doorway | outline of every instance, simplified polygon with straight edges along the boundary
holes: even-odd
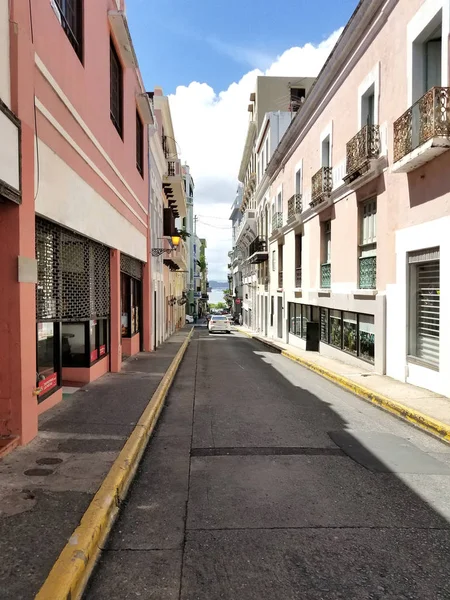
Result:
[[[282,296],[278,296],[277,301],[277,334],[278,338],[283,338],[283,300]]]

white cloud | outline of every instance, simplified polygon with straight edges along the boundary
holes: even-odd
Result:
[[[179,86],[174,94],[170,96],[170,101],[175,133],[183,161],[189,162],[195,183],[195,212],[200,215],[197,233],[208,240],[207,255],[210,279],[225,280],[228,260],[227,254],[231,247],[231,223],[227,221],[237,186],[237,176],[246,134],[248,121],[247,107],[249,95],[254,89],[256,76],[261,74],[300,77],[317,75],[341,33],[341,28],[319,45],[308,44],[286,50],[265,72],[255,69],[244,75],[238,83],[233,83],[225,90],[217,93],[206,83],[193,82],[187,86]]]

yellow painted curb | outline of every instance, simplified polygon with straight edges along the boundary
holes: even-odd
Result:
[[[163,406],[166,397],[194,331],[193,327],[177,353],[126,443],[118,456],[71,537],[59,556],[47,578],[34,600],[76,600],[80,598],[84,590],[123,501],[125,497]]]
[[[440,440],[450,443],[450,425],[444,423],[427,415],[380,394],[314,363],[280,348],[282,355],[329,380],[359,397],[408,422],[422,429],[436,437]],[[255,338],[256,336],[240,328],[236,328],[239,332],[244,334],[251,338]]]

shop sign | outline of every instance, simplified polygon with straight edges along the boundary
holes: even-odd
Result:
[[[52,389],[57,386],[57,375],[58,374],[55,373],[51,374],[51,375],[39,382],[39,387],[41,395],[46,393]]]

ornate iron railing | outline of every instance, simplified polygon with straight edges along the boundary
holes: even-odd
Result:
[[[333,185],[332,176],[332,167],[322,167],[312,178],[312,189],[310,206],[313,207],[321,203],[325,198],[329,196],[332,190]]]
[[[450,137],[450,88],[446,87],[433,87],[404,113],[400,118],[395,121],[393,126],[394,134],[394,162],[398,161],[433,137]]]
[[[377,158],[380,152],[380,131],[378,125],[366,125],[346,144],[346,152],[347,174],[349,176],[360,169],[371,159]]]
[[[376,289],[376,256],[372,256],[370,257],[361,257],[359,260],[359,289]]]
[[[278,274],[278,287],[280,290],[283,286],[283,271],[279,271]]]
[[[302,268],[300,267],[296,267],[295,272],[295,287],[297,288],[301,288],[302,286]]]
[[[301,214],[302,210],[302,198],[301,194],[294,194],[288,201],[288,222],[293,221],[297,216]]]
[[[176,174],[176,170],[175,161],[168,161],[168,176],[170,176],[174,177]]]
[[[256,237],[254,241],[250,244],[249,249],[249,257],[258,252],[267,252],[267,242],[265,238],[261,237]]]
[[[331,265],[330,263],[326,263],[321,265],[321,288],[324,289],[329,289],[331,286]]]
[[[274,233],[277,229],[281,228],[283,224],[282,221],[282,213],[280,212],[275,212],[272,218],[272,233]]]

